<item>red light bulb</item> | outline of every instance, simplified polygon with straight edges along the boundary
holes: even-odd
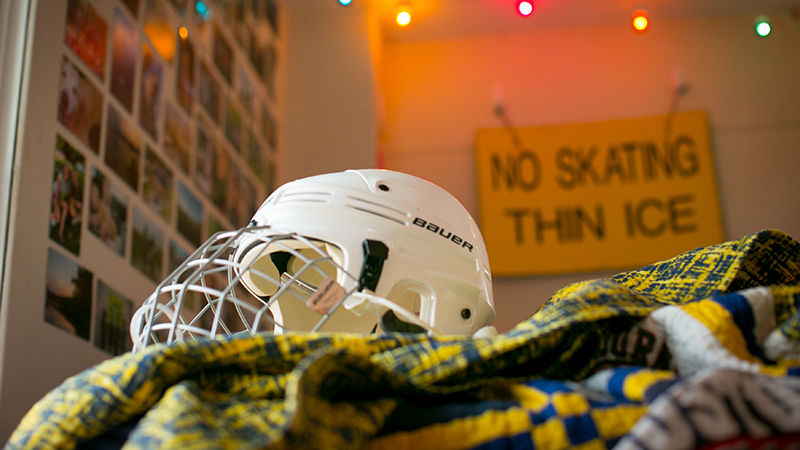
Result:
[[[529,16],[533,11],[533,2],[526,0],[521,0],[517,2],[517,10],[519,14],[525,17]]]

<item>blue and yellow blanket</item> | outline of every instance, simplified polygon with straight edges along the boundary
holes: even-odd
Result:
[[[737,438],[761,439],[800,434],[800,290],[800,243],[777,231],[765,231],[730,242],[685,253],[667,261],[605,279],[582,282],[560,290],[540,310],[506,334],[490,339],[409,335],[296,334],[234,338],[152,346],[143,352],[114,358],[69,379],[38,402],[18,426],[6,448],[74,448],[89,441],[97,443],[122,431],[126,448],[266,448],[517,449],[690,448]]]

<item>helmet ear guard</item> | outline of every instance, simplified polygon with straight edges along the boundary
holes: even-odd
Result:
[[[262,205],[247,228],[215,234],[167,277],[136,313],[130,329],[135,351],[150,343],[264,331],[280,334],[287,331],[394,332],[491,336],[486,330],[494,315],[489,266],[479,229],[462,205],[439,187],[412,176],[389,171],[363,170],[314,176],[281,186]]]

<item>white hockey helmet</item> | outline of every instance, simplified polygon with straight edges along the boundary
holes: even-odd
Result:
[[[223,232],[211,237],[164,281],[135,314],[130,326],[135,351],[152,342],[170,342],[191,337],[271,330],[275,335],[289,331],[376,332],[425,332],[429,334],[473,335],[480,330],[486,330],[495,316],[488,257],[480,231],[466,209],[449,193],[429,182],[407,174],[382,170],[350,170],[300,179],[281,186],[261,206],[248,226],[235,232]]]

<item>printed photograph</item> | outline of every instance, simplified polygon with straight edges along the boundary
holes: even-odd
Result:
[[[258,96],[250,77],[244,67],[244,64],[238,64],[239,100],[243,108],[252,116],[254,110],[253,105]]]
[[[89,189],[89,205],[88,228],[91,232],[120,256],[124,257],[128,208],[128,199],[121,189],[99,170],[94,167]]]
[[[138,33],[134,25],[120,9],[115,9],[112,55],[111,80],[110,89],[112,93],[130,113],[132,109],[135,69],[139,38]]]
[[[169,240],[168,255],[168,272],[171,273],[190,256],[190,252],[186,250],[178,244],[172,239]]]
[[[262,141],[259,140],[255,133],[251,130],[248,142],[248,151],[246,157],[247,164],[255,175],[259,182],[263,184],[267,188],[269,193],[273,190],[272,186],[273,182],[273,167],[270,161],[269,148],[262,145]],[[264,115],[269,114],[266,106],[262,112]]]
[[[229,100],[227,109],[225,125],[225,132],[226,136],[236,152],[240,154],[242,153],[241,145],[242,143],[242,119],[237,106]]]
[[[167,223],[171,222],[173,191],[173,176],[172,172],[154,151],[148,145],[146,148],[144,175],[142,197],[146,204],[157,214],[164,219]]]
[[[161,281],[163,277],[164,241],[164,231],[151,220],[140,209],[133,207],[133,223],[131,257],[131,264],[152,280],[157,283]]]
[[[278,6],[276,0],[266,0],[267,2],[266,12],[267,20],[275,36],[280,36],[280,31],[278,27],[279,20],[278,17]]]
[[[248,177],[244,176],[242,179],[242,185],[240,199],[239,201],[241,214],[239,224],[240,227],[246,226],[247,224],[255,213],[259,202],[264,199],[260,198],[259,190],[253,182]]]
[[[256,20],[266,20],[266,14],[267,4],[266,0],[257,0],[252,3],[253,14]]]
[[[142,138],[135,125],[121,115],[115,107],[109,106],[107,116],[106,146],[105,153],[105,163],[134,190],[138,189],[140,153]]]
[[[139,110],[140,125],[148,132],[155,141],[158,141],[158,129],[163,76],[163,65],[147,43],[142,45],[142,59],[143,57]]]
[[[176,49],[176,32],[170,21],[168,8],[163,0],[147,0],[145,14],[144,33],[148,38],[150,42],[161,57],[169,63],[172,62]]]
[[[265,169],[262,176],[259,177],[260,181],[264,184],[267,190],[265,194],[265,198],[270,194],[276,189],[275,177],[274,173],[275,167],[273,163],[269,158],[265,162]]]
[[[50,247],[48,254],[46,277],[46,293],[44,317],[44,321],[88,341],[90,337],[93,274],[80,266],[66,256]]]
[[[278,57],[276,48],[272,45],[268,45],[264,54],[264,58],[262,78],[266,86],[269,97],[274,100],[276,99],[275,72]]]
[[[187,112],[191,114],[195,93],[195,86],[194,63],[195,56],[193,47],[188,39],[181,39],[179,47],[179,61],[177,69],[177,85],[176,89],[178,101]]]
[[[100,79],[104,79],[108,26],[104,19],[100,16],[88,0],[69,0],[67,6],[65,42],[68,46]]]
[[[232,79],[233,53],[230,45],[226,42],[219,29],[215,28],[214,32],[213,51],[213,59],[216,66],[226,80],[230,85]]]
[[[127,7],[128,11],[132,14],[134,18],[138,18],[138,16],[140,0],[121,0],[122,3]]]
[[[179,182],[178,195],[177,231],[197,248],[202,242],[202,233],[201,233],[203,213],[203,206],[201,202],[183,182]]]
[[[250,34],[250,46],[249,59],[252,66],[257,74],[261,74],[263,70],[263,63],[264,61],[263,56],[265,49],[264,39],[262,39],[261,35],[254,32]]]
[[[217,145],[214,150],[213,163],[213,171],[212,192],[211,199],[214,205],[222,212],[226,212],[226,207],[229,197],[229,191],[228,184],[231,177],[232,165],[231,157],[222,145]]]
[[[275,120],[272,115],[268,107],[264,106],[263,110],[262,121],[263,119],[262,129],[265,137],[272,151],[277,151],[277,130]]]
[[[220,97],[219,99],[220,86],[205,63],[201,65],[198,83],[198,98],[202,107],[208,115],[213,121],[218,122],[219,118],[219,109]]]
[[[193,2],[195,7],[190,7],[191,12],[191,28],[192,40],[196,50],[198,50],[198,55],[202,51],[203,54],[207,54],[212,45],[213,24],[211,8],[197,8],[197,1]]]
[[[92,150],[97,153],[99,149],[103,98],[101,93],[65,56],[62,61],[59,88],[58,120],[63,125]]]
[[[132,302],[111,288],[99,279],[97,285],[97,296],[94,316],[95,320],[94,329],[94,346],[103,351],[113,356],[117,356],[128,351],[132,350],[132,343],[129,337],[129,324],[132,316],[133,308]]]
[[[243,212],[241,208],[241,199],[243,187],[243,177],[241,168],[235,162],[231,161],[228,181],[227,185],[228,189],[224,212],[225,212],[230,222],[236,227],[240,227],[246,224],[242,224],[243,218]],[[249,216],[246,220],[249,221]]]
[[[197,127],[197,138],[195,159],[196,163],[194,181],[199,190],[207,197],[211,197],[212,193],[212,187],[214,176],[214,147],[213,134],[206,134],[212,132],[213,126],[203,119],[199,119]]]
[[[245,158],[247,165],[250,169],[257,177],[261,178],[260,172],[264,171],[264,162],[265,158],[262,154],[262,149],[255,134],[250,130],[248,130],[248,143]]]
[[[85,173],[85,158],[61,136],[57,135],[55,151],[51,200],[51,210],[49,228],[49,237],[74,254],[79,255],[81,236],[82,204],[83,200]]]
[[[213,213],[209,212],[207,216],[207,232],[205,238],[207,239],[212,236],[216,233],[227,230],[222,223]]]
[[[186,5],[188,4],[188,0],[169,0],[172,4],[180,14],[184,14],[186,9]]]
[[[240,2],[230,2],[228,5],[228,11],[226,11],[226,16],[229,28],[239,46],[246,52],[248,43],[247,41],[250,30],[251,27],[246,18],[250,12],[250,2],[244,1]]]
[[[185,173],[189,173],[191,145],[192,125],[189,119],[185,118],[181,111],[172,103],[168,101],[166,111],[166,119],[164,145],[164,150],[168,157]]]
[[[225,6],[225,14],[226,22],[230,29],[234,30],[246,26],[245,19],[245,6],[251,6],[249,5],[245,5],[246,2],[240,1],[230,1]]]

